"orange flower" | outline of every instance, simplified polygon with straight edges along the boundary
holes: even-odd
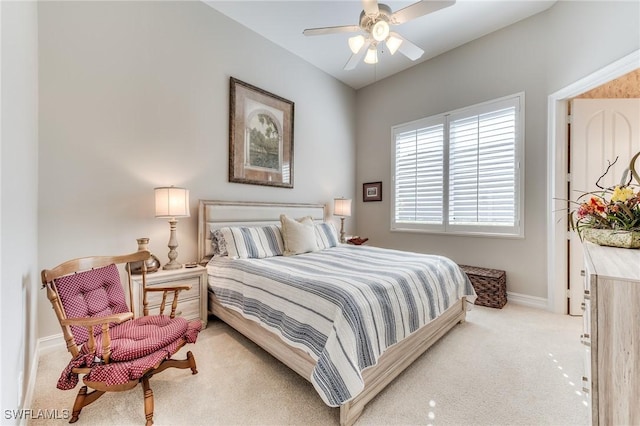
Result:
[[[600,200],[600,198],[595,197],[591,197],[589,204],[590,209],[595,213],[597,213],[601,215],[602,216],[606,216],[606,207],[604,203]]]
[[[634,161],[640,157],[640,152],[633,157],[629,167],[632,173],[632,177],[619,185],[606,188],[599,185],[600,179],[605,176],[614,163],[610,163],[608,168],[595,184],[602,190],[584,194],[579,197],[578,208],[570,213],[570,225],[582,238],[582,229],[604,229],[624,231],[640,231],[640,192],[638,187],[640,183],[640,177],[634,168]],[[632,183],[633,179],[638,183]]]

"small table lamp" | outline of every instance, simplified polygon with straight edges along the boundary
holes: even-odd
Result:
[[[154,189],[155,193],[155,218],[169,218],[170,229],[169,250],[168,256],[170,261],[162,269],[169,270],[179,269],[183,266],[176,261],[178,254],[176,250],[178,246],[176,233],[177,217],[190,217],[189,200],[189,190],[184,188],[172,187],[159,187]]]
[[[345,217],[351,216],[351,199],[340,198],[336,198],[334,201],[334,215],[340,216],[341,220],[340,239],[341,244],[346,242],[344,228],[344,223]]]

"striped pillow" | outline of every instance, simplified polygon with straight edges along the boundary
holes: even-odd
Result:
[[[335,226],[332,222],[323,222],[315,225],[315,229],[317,244],[319,249],[324,249],[338,246],[338,241],[337,232]]]
[[[275,224],[261,227],[225,227],[220,229],[225,241],[228,254],[229,257],[238,258],[263,258],[283,255],[284,245],[280,229]]]

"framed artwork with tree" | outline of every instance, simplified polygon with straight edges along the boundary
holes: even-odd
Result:
[[[230,82],[229,143],[229,182],[293,188],[294,152],[293,147],[294,107],[293,102],[254,86],[231,77]]]

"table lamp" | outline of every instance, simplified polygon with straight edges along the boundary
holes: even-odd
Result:
[[[178,246],[176,228],[177,222],[176,218],[181,217],[190,217],[189,200],[189,191],[188,189],[171,186],[172,187],[159,187],[154,189],[155,195],[155,218],[168,218],[170,226],[170,238],[168,243],[169,251],[168,255],[169,261],[162,269],[169,270],[179,269],[183,266],[176,261],[178,254],[176,250]]]
[[[334,201],[334,215],[339,216],[341,220],[340,239],[341,244],[346,242],[344,228],[344,223],[345,217],[351,216],[351,199],[340,198],[336,198]]]

